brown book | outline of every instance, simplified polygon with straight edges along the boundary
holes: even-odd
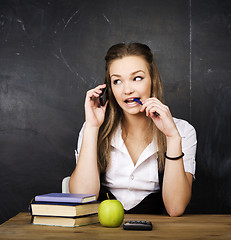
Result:
[[[91,215],[73,218],[65,217],[59,217],[41,216],[32,216],[32,224],[39,225],[55,226],[70,227],[75,227],[87,225],[94,224],[99,222],[98,218],[98,214],[95,214]]]
[[[48,216],[52,216],[59,217],[57,216],[64,217],[74,217],[86,215],[94,214],[98,213],[98,208],[100,204],[100,202],[94,202],[82,204],[61,203],[36,202],[31,203],[31,214],[33,215]]]

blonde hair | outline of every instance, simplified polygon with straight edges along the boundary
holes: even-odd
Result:
[[[112,92],[110,75],[109,70],[110,66],[113,61],[117,59],[121,59],[127,56],[138,56],[143,58],[147,63],[148,68],[152,83],[151,84],[151,97],[156,97],[162,102],[164,101],[162,84],[159,72],[153,58],[150,48],[146,45],[139,43],[118,43],[120,44],[113,45],[108,51],[105,57],[106,64],[105,67],[105,79],[104,83],[106,83],[108,90],[109,103],[107,107],[105,115],[105,119],[99,131],[98,140],[98,144],[97,148],[98,152],[98,167],[101,173],[105,173],[107,167],[110,161],[111,141],[113,134],[121,121],[123,116],[123,112],[116,100]],[[165,136],[155,125],[151,118],[149,118],[149,128],[153,131],[152,137],[155,137],[157,139],[158,151],[158,162],[159,170],[162,170],[164,167],[164,153],[166,150],[166,140]]]

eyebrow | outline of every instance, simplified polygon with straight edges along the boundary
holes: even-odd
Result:
[[[144,74],[146,73],[142,70],[137,70],[139,71],[136,71],[130,74],[132,76],[140,72],[144,73]],[[121,75],[117,74],[113,74],[109,77],[113,77],[113,76],[117,77],[121,77]]]

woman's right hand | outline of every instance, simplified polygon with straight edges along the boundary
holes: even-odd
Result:
[[[106,87],[106,84],[102,84],[104,85],[100,85],[95,88],[88,91],[87,90],[85,101],[85,116],[86,124],[89,126],[93,127],[97,127],[99,128],[102,124],[104,120],[105,116],[106,106],[107,108],[108,100],[104,106],[100,106],[98,100],[96,100],[102,92],[101,88],[102,89]]]

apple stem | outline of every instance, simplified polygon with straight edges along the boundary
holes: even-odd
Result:
[[[108,200],[110,200],[108,193],[106,193]]]

